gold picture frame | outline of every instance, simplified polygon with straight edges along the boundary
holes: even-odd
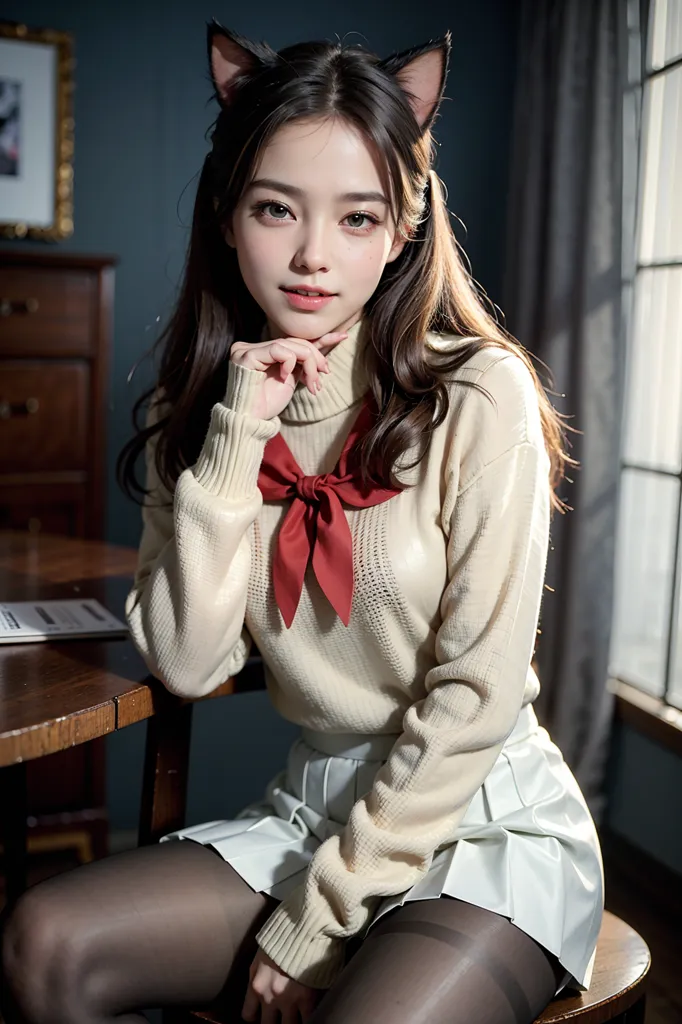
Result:
[[[73,98],[75,61],[73,36],[68,32],[33,28],[19,22],[0,22],[0,140],[0,237],[17,239],[30,238],[57,241],[73,235],[73,170],[74,136]]]

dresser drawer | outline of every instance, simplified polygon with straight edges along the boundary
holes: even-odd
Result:
[[[26,483],[5,485],[0,478],[0,529],[9,529],[34,533],[46,533],[86,537],[86,516],[87,499],[85,483],[47,484]]]
[[[7,473],[87,469],[89,365],[83,362],[32,362],[0,360],[0,473]]]
[[[93,347],[96,333],[96,277],[86,270],[64,267],[46,267],[0,266],[0,356],[11,356],[88,355]]]

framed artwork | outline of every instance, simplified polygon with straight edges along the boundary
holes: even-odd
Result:
[[[73,96],[73,37],[68,33],[46,29],[33,29],[19,23],[0,22],[0,238],[40,238],[54,242],[73,234],[73,161],[74,139]]]

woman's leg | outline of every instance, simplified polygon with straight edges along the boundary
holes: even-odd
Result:
[[[489,1024],[530,1024],[548,1004],[566,973],[556,959],[505,917],[445,895],[438,899],[408,902],[384,915],[373,927],[309,1019],[309,1024]]]
[[[252,890],[235,871],[212,850],[189,840],[176,840],[119,853],[46,880],[25,891],[5,923],[2,941],[2,971],[0,975],[0,1008],[7,1024],[134,1024],[147,1020],[139,1011],[149,1007],[205,1005],[219,998],[244,1000],[249,968],[256,951],[255,935],[278,901]]]

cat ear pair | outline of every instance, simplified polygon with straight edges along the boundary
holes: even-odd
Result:
[[[442,38],[404,50],[381,61],[378,66],[387,73],[393,75],[405,93],[422,132],[426,131],[432,124],[443,96],[451,49],[451,34],[449,29]],[[229,107],[237,80],[241,75],[251,73],[258,68],[277,63],[281,57],[266,43],[258,43],[222,26],[214,19],[208,26],[207,40],[210,72],[217,97],[222,106]]]

